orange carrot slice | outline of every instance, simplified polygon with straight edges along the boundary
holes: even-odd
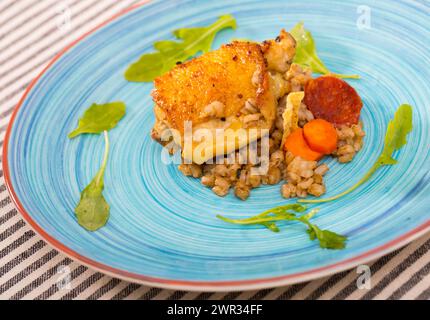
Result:
[[[304,136],[306,141],[312,150],[322,153],[327,155],[332,153],[337,149],[338,138],[336,130],[334,126],[329,122],[325,120],[321,119],[317,119],[309,122],[304,126]]]
[[[304,137],[303,130],[301,127],[289,135],[285,142],[284,149],[290,151],[294,156],[299,156],[305,160],[312,161],[316,161],[321,159],[324,155],[323,153],[317,152],[311,149]]]

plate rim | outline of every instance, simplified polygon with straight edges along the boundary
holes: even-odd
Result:
[[[12,128],[16,117],[27,96],[45,73],[67,52],[84,39],[115,20],[153,1],[144,0],[121,11],[82,35],[61,50],[32,81],[15,107],[7,127],[4,141],[2,158],[5,183],[9,194],[13,202],[24,219],[39,236],[57,250],[74,260],[92,269],[116,278],[148,286],[166,289],[205,292],[241,291],[252,290],[296,284],[320,278],[351,269],[359,265],[364,264],[399,249],[430,231],[430,219],[413,229],[377,247],[355,256],[335,263],[297,273],[293,273],[275,277],[225,281],[201,281],[179,280],[152,277],[115,268],[88,258],[69,248],[43,230],[31,217],[20,202],[12,184],[8,159],[8,149]]]

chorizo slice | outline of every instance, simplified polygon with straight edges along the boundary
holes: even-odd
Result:
[[[305,87],[305,95],[304,102],[308,108],[316,118],[320,118],[330,122],[337,126],[358,124],[363,103],[355,89],[343,80],[332,76],[322,76],[308,82]]]

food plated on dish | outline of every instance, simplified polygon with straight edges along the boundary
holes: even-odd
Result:
[[[175,130],[178,134],[170,134],[171,139],[181,148],[184,161],[178,168],[185,175],[200,178],[203,185],[209,187],[219,196],[226,196],[231,188],[239,199],[245,200],[249,197],[251,189],[264,185],[273,185],[285,181],[281,191],[285,198],[304,197],[311,195],[319,197],[326,192],[323,177],[329,169],[326,164],[317,164],[325,155],[333,155],[342,163],[350,162],[363,145],[364,132],[359,121],[362,102],[355,90],[344,81],[330,75],[312,79],[312,69],[293,63],[296,53],[296,39],[283,29],[276,39],[261,43],[241,42],[237,41],[175,67],[166,74],[155,79],[155,88],[152,94],[154,99],[156,122],[151,136],[163,145],[172,144],[167,138],[170,131]],[[268,136],[269,152],[257,163],[253,163],[262,153],[261,133],[266,128]],[[190,148],[184,148],[184,124],[188,122],[192,123],[192,142]],[[209,143],[194,133],[202,128],[210,130]],[[260,166],[263,161],[267,163],[265,170],[252,174],[253,168]],[[257,146],[251,150],[248,145],[258,142]],[[204,148],[195,152],[203,144]],[[239,159],[242,155],[249,159]]]
[[[29,91],[14,119],[5,147],[5,176],[26,217],[54,245],[80,261],[94,260],[103,271],[105,266],[159,279],[170,279],[179,283],[205,281],[198,290],[251,288],[241,281],[263,279],[254,288],[302,281],[364,262],[414,238],[427,218],[428,201],[422,196],[428,189],[426,179],[426,150],[428,113],[425,108],[425,86],[413,85],[425,76],[425,54],[413,45],[418,36],[398,17],[395,25],[410,30],[411,37],[400,38],[397,33],[382,37],[381,32],[358,31],[351,16],[341,18],[341,29],[328,9],[318,22],[314,16],[299,13],[305,8],[297,1],[285,3],[270,1],[252,4],[259,8],[258,14],[227,4],[215,12],[202,3],[185,16],[165,10],[166,14],[156,20],[146,15],[167,4],[150,5],[127,15],[79,43],[57,59]],[[219,197],[198,178],[184,176],[178,168],[184,150],[177,148],[173,157],[150,136],[156,120],[151,92],[155,88],[153,81],[174,71],[179,61],[185,68],[189,62],[233,43],[262,45],[265,40],[275,39],[283,28],[296,40],[295,55],[291,65],[312,69],[312,81],[327,78],[344,81],[355,90],[363,103],[359,120],[365,133],[362,147],[350,162],[339,163],[340,157],[328,154],[335,141],[332,128],[340,129],[332,119],[324,117],[308,105],[305,87],[284,94],[279,100],[290,100],[281,117],[289,128],[294,122],[296,99],[304,104],[318,122],[308,121],[306,136],[304,123],[297,123],[304,133],[288,147],[325,154],[317,163],[330,169],[323,177],[325,193],[318,197],[308,193],[306,197],[283,198],[281,189],[290,182],[284,179],[275,185],[263,184],[251,190],[245,201],[236,196],[233,182],[224,197]],[[119,120],[120,111],[105,123],[114,124],[68,139],[78,122],[101,124],[104,114],[93,111],[122,108],[115,101],[126,105],[126,115]],[[319,57],[332,72],[327,72],[294,34],[294,25],[301,18],[312,33]],[[196,33],[185,30],[234,24],[226,19],[217,23],[219,15],[230,11],[237,20],[235,28],[229,27],[204,40],[194,46]],[[409,107],[397,107],[407,101],[413,106],[413,130],[408,130]],[[270,138],[275,130],[260,126],[269,133],[256,139],[257,144],[268,138],[270,168]],[[100,205],[94,220],[87,214],[90,203]],[[108,130],[109,152],[104,162],[104,130]],[[125,73],[136,62],[136,67],[152,65],[143,75],[136,69]],[[409,132],[406,145],[394,138],[401,132]],[[360,74],[360,79],[340,78],[335,73]],[[326,137],[321,145],[315,133],[322,129]],[[269,283],[265,279],[285,276],[289,278]],[[287,150],[282,148],[283,133],[278,151],[282,151],[285,161]],[[377,27],[390,28],[392,21],[385,21]],[[336,251],[322,250],[319,246],[345,249]],[[352,8],[346,4],[340,4],[343,13]],[[235,85],[230,91],[242,91],[232,80],[226,79]],[[251,149],[255,142],[245,142],[247,146],[239,149]],[[149,63],[151,58],[167,64]],[[400,60],[397,48],[409,48],[402,51]],[[182,30],[171,37],[170,30]],[[185,53],[182,49],[191,45],[191,49]],[[90,113],[84,111],[95,103]],[[375,6],[383,8],[384,0]],[[324,202],[336,196],[336,201]],[[216,289],[209,282],[218,283]],[[408,66],[414,60],[414,69]],[[150,280],[162,286],[167,284]]]
[[[364,131],[360,118],[363,103],[356,90],[341,78],[359,79],[358,75],[332,74],[318,57],[312,34],[299,22],[289,34],[283,28],[277,38],[259,43],[247,40],[234,41],[210,52],[210,46],[217,32],[227,27],[236,28],[236,21],[232,15],[223,15],[212,26],[196,28],[184,28],[173,33],[184,42],[160,41],[153,44],[160,52],[144,55],[126,71],[125,76],[128,81],[146,82],[154,79],[155,87],[151,94],[155,103],[155,123],[150,136],[172,154],[180,153],[181,163],[178,168],[184,175],[201,179],[201,184],[212,189],[217,196],[225,197],[233,187],[236,197],[246,201],[250,194],[250,190],[265,185],[275,185],[282,181],[281,193],[284,198],[305,198],[309,195],[320,198],[326,191],[324,176],[329,170],[327,164],[318,162],[326,156],[334,157],[341,163],[350,163],[363,146]],[[93,104],[79,121],[78,127],[68,135],[72,139],[83,134],[99,134],[104,132],[105,150],[101,168],[91,182],[83,191],[75,212],[80,225],[90,231],[96,231],[106,224],[110,215],[110,207],[103,195],[105,170],[109,152],[108,131],[114,128],[124,116],[126,107],[122,101],[103,105]],[[305,214],[308,208],[300,204],[287,204],[271,209],[251,218],[236,220],[217,215],[224,222],[241,225],[261,225],[274,232],[280,231],[276,223],[280,221],[295,221],[305,224],[311,241],[317,239],[323,249],[345,249],[347,237],[328,230],[323,230],[309,221],[320,209],[314,209]],[[367,180],[380,166],[396,164],[391,154],[403,146],[412,128],[412,106],[402,104],[387,130],[384,152],[367,175],[355,185],[338,196],[321,200],[301,200],[301,202],[315,203],[332,201],[352,191]],[[167,68],[159,60],[176,61],[172,69],[159,76]],[[195,46],[194,52],[206,51],[203,55],[185,61],[194,54],[186,51]],[[313,68],[327,74],[313,79]],[[150,65],[158,58],[159,70]],[[199,47],[199,42],[204,42],[204,49]]]

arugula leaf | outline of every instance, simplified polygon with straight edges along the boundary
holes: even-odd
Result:
[[[396,151],[401,149],[407,142],[407,136],[413,130],[412,113],[412,106],[403,103],[397,110],[393,119],[389,122],[386,133],[384,147],[383,151],[375,163],[362,179],[361,179],[354,185],[342,193],[336,196],[330,198],[324,199],[308,200],[304,199],[298,201],[301,203],[322,203],[336,200],[352,192],[371,178],[372,175],[380,168],[384,166],[394,165],[397,164],[397,160],[393,159],[393,153]]]
[[[104,184],[104,173],[106,168],[109,152],[109,141],[107,131],[104,131],[105,143],[105,149],[103,161],[100,169],[89,185],[85,188],[81,194],[81,198],[79,203],[75,209],[75,213],[79,224],[88,231],[96,231],[106,224],[110,215],[110,207],[103,196]]]
[[[79,121],[78,128],[68,135],[70,139],[84,133],[94,133],[98,134],[104,131],[105,149],[102,164],[96,175],[87,187],[82,191],[79,203],[75,209],[76,216],[80,225],[89,231],[95,231],[104,226],[108,221],[110,214],[110,207],[103,195],[104,185],[104,175],[107,164],[109,153],[109,140],[107,131],[115,127],[120,120],[124,117],[126,110],[125,104],[121,102],[116,102],[103,105],[93,104],[90,108],[86,110],[83,116]]]
[[[260,225],[264,226],[273,232],[277,233],[281,231],[280,230],[275,223],[263,223]]]
[[[72,139],[79,135],[86,133],[100,134],[104,131],[109,130],[115,127],[120,120],[124,117],[126,110],[126,105],[122,102],[114,102],[101,105],[95,104],[91,105],[91,107],[85,111],[83,117],[79,119],[78,127],[67,136]]]
[[[384,149],[380,158],[381,165],[390,165],[398,163],[396,160],[392,158],[392,154],[397,150],[401,149],[405,145],[407,144],[407,135],[411,132],[413,127],[412,118],[412,106],[404,104],[400,106],[395,115],[394,119],[391,120],[388,125],[385,140]]]
[[[318,239],[320,244],[320,248],[333,249],[339,250],[345,248],[347,238],[344,236],[335,233],[328,230],[322,230],[317,227],[318,226],[313,225],[312,228],[307,230],[308,233],[311,240],[313,240]]]
[[[183,62],[201,52],[206,53],[210,50],[215,37],[218,32],[226,28],[231,28],[236,29],[237,25],[233,15],[223,15],[214,23],[207,27],[199,27],[179,29],[173,32],[174,36],[182,41],[181,42],[169,40],[158,41],[154,43],[154,47],[158,52],[143,55],[139,60],[131,65],[125,73],[125,79],[132,82],[151,82],[157,77],[169,71],[179,62]]]
[[[358,75],[351,75],[335,74],[330,72],[329,70],[318,56],[317,54],[316,45],[311,33],[304,27],[304,23],[300,21],[290,32],[295,39],[297,43],[296,48],[296,54],[294,59],[294,63],[307,67],[311,68],[313,72],[323,74],[325,75],[328,74],[341,78],[359,79],[361,77]]]
[[[322,230],[317,226],[311,223],[310,219],[316,215],[318,211],[317,209],[311,210],[308,214],[298,217],[293,213],[287,210],[292,210],[296,212],[302,212],[306,210],[306,208],[300,205],[297,204],[293,205],[289,205],[273,208],[253,217],[245,219],[238,219],[236,220],[227,218],[217,214],[217,218],[225,222],[238,225],[262,225],[270,230],[274,232],[279,232],[280,230],[276,224],[276,222],[283,221],[295,221],[303,223],[308,227],[307,233],[312,241],[316,239],[318,240],[321,248],[331,249],[335,249],[337,250],[345,248],[347,237],[340,235],[328,230]]]

